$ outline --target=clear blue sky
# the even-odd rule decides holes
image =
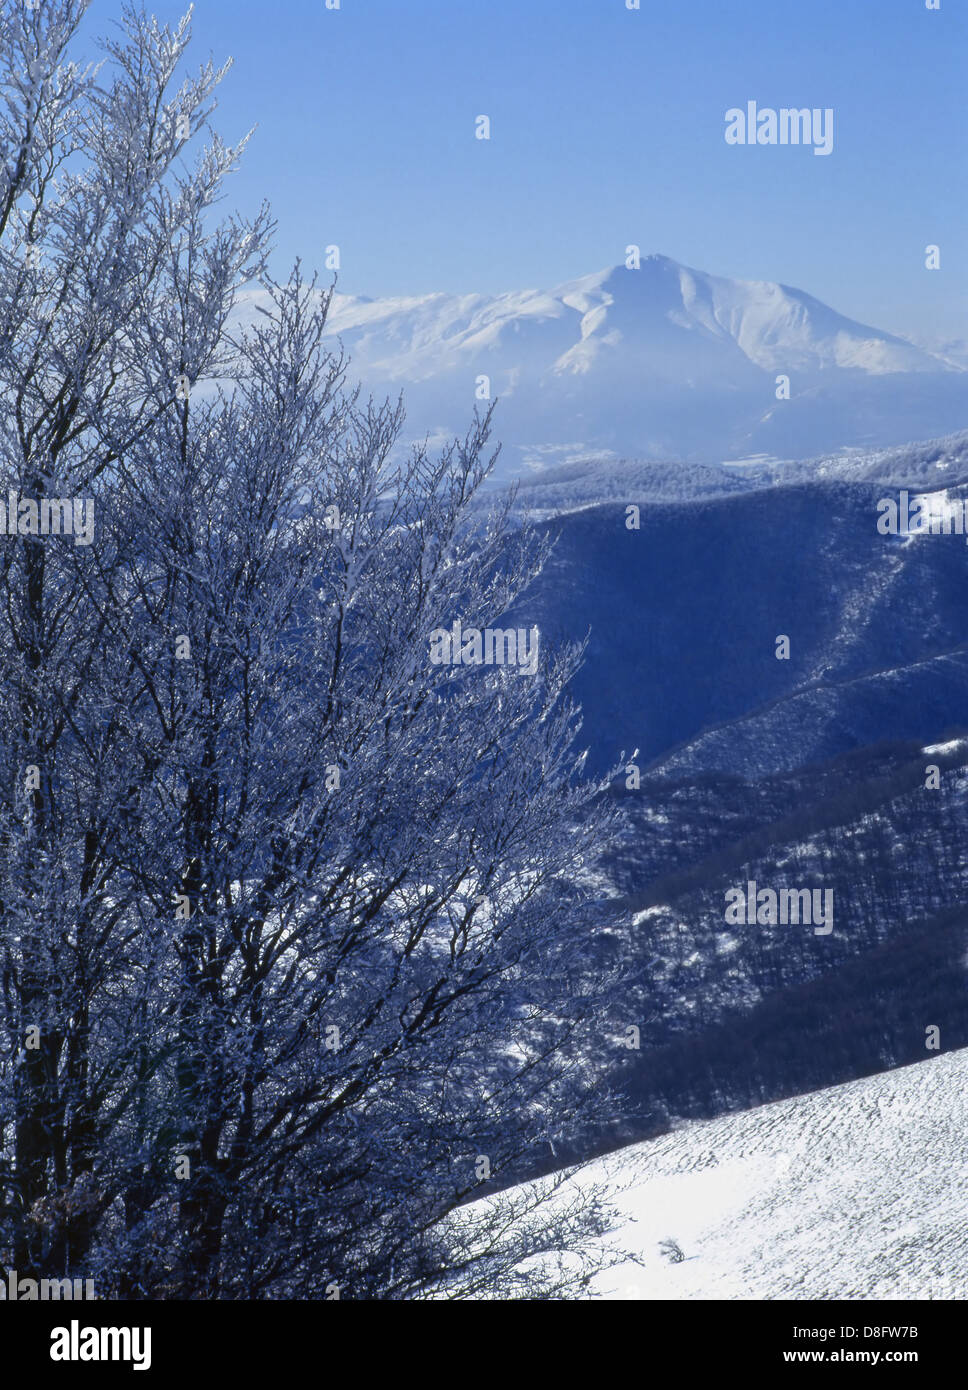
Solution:
[[[233,55],[235,66],[222,88],[219,128],[228,140],[259,125],[230,197],[245,211],[267,196],[280,222],[278,269],[297,255],[316,265],[329,241],[342,247],[341,290],[372,295],[544,287],[619,261],[629,241],[711,272],[796,284],[853,316],[895,331],[968,337],[968,4],[945,0],[937,13],[918,0],[645,0],[631,13],[623,0],[343,0],[339,12],[316,0],[197,0],[194,27],[197,57]],[[753,98],[760,106],[833,107],[835,147],[826,159],[805,148],[736,148],[724,143],[724,112]],[[474,118],[485,112],[493,122],[490,142],[474,139]],[[941,245],[942,270],[924,270],[924,246]],[[152,0],[159,17],[174,20],[183,5]],[[114,15],[116,0],[95,0],[92,19]]]

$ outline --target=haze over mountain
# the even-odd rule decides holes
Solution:
[[[503,441],[502,476],[517,474],[523,467],[609,455],[713,461],[762,454],[795,459],[850,446],[886,446],[968,427],[968,371],[959,345],[929,348],[847,318],[803,291],[777,283],[728,279],[686,267],[662,255],[650,255],[635,270],[615,266],[544,291],[528,290],[491,296],[438,294],[377,300],[336,294],[327,331],[340,338],[352,358],[352,373],[375,392],[404,391],[410,438],[462,433],[484,376],[491,396],[500,398],[495,434]],[[778,400],[776,377],[789,376],[790,399]]]

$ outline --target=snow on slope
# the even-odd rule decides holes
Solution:
[[[612,1299],[958,1299],[968,1297],[968,1049],[910,1066],[708,1122],[690,1123],[657,1140],[624,1149],[590,1165],[575,1182],[606,1181],[624,1218],[609,1242],[641,1258],[599,1275],[594,1293]],[[660,1241],[677,1240],[686,1258],[673,1264],[659,1252]]]

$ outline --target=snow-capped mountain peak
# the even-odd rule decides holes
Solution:
[[[707,274],[657,254],[643,258],[638,269],[612,266],[546,290],[513,291],[492,296],[439,294],[373,300],[336,295],[331,312],[330,331],[352,340],[360,366],[380,367],[393,376],[418,379],[489,353],[502,352],[505,366],[531,367],[541,372],[580,373],[608,365],[609,353],[646,359],[662,357],[677,343],[683,353],[713,346],[766,371],[850,369],[874,375],[895,372],[952,370],[950,362],[900,338],[846,318],[803,291],[773,282],[738,280]]]

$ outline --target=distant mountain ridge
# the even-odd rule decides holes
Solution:
[[[544,326],[547,354],[559,345],[559,336],[549,325],[561,327],[560,339],[569,345],[544,367],[555,374],[584,374],[609,352],[631,351],[654,357],[653,366],[677,380],[676,361],[663,355],[669,346],[694,347],[690,334],[731,354],[734,347],[753,365],[764,370],[823,370],[834,366],[877,375],[893,372],[958,370],[943,355],[936,355],[904,339],[846,318],[803,291],[775,282],[734,280],[685,267],[662,255],[650,255],[636,271],[614,266],[560,285],[549,291],[521,291],[492,296],[432,294],[408,298],[378,300],[336,294],[328,328],[343,337],[355,334],[359,361],[411,379],[475,358],[481,350],[500,345],[527,347],[521,336],[526,327]]]
[[[486,392],[501,399],[494,434],[504,442],[503,474],[580,458],[624,455],[712,462],[758,453],[795,459],[845,447],[887,447],[968,427],[968,372],[963,355],[949,348],[934,350],[846,317],[800,289],[779,283],[730,279],[687,267],[663,255],[649,255],[636,270],[614,266],[551,288],[486,295],[433,294],[383,299],[334,295],[327,332],[341,340],[352,359],[351,374],[373,391],[404,392],[410,438],[463,433],[471,410]],[[790,377],[790,400],[777,399],[777,376]]]

